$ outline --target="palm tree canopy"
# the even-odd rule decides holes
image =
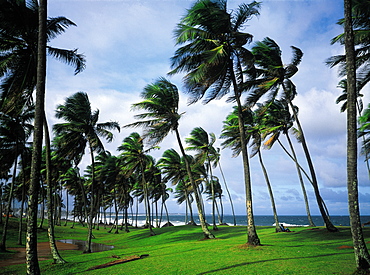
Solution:
[[[252,49],[252,53],[254,54],[256,67],[256,78],[246,83],[246,87],[254,89],[247,100],[247,104],[254,104],[263,96],[268,92],[268,100],[271,101],[276,98],[281,87],[283,88],[283,97],[288,98],[292,100],[296,94],[295,86],[290,79],[298,70],[298,66],[302,59],[303,53],[298,47],[291,46],[292,52],[292,59],[288,65],[284,65],[282,58],[282,51],[276,42],[267,36],[261,41],[256,42]]]
[[[217,163],[218,153],[215,147],[213,146],[216,140],[216,137],[214,133],[208,133],[201,127],[195,127],[191,132],[189,137],[185,140],[188,145],[185,149],[195,151],[197,152],[196,157],[200,163],[204,163],[208,159],[213,162],[213,166],[215,167]]]
[[[99,115],[99,110],[92,111],[90,102],[87,93],[82,92],[78,92],[66,99],[64,104],[58,105],[56,111],[56,118],[63,119],[67,122],[62,123],[58,123],[53,126],[53,129],[57,137],[56,141],[60,146],[62,155],[69,155],[71,160],[79,156],[83,155],[87,142],[92,150],[98,153],[103,151],[104,147],[99,137],[105,138],[109,142],[113,141],[114,134],[109,131],[115,129],[121,131],[118,122],[112,122],[98,123]]]
[[[141,121],[139,121],[129,124],[123,127],[144,127],[144,132],[143,137],[147,139],[150,144],[157,144],[161,142],[170,131],[174,131],[178,128],[179,120],[183,114],[178,114],[179,94],[177,87],[165,78],[161,77],[153,83],[146,86],[141,94],[143,101],[132,105],[132,110],[145,110],[147,112],[133,116]]]
[[[18,108],[22,108],[25,103],[31,101],[31,96],[36,84],[37,49],[38,25],[38,2],[35,0],[0,0],[0,75],[3,79],[0,87],[1,95],[1,106],[3,110],[8,112]],[[75,75],[85,69],[85,59],[84,55],[77,53],[77,50],[66,50],[47,46],[48,54],[61,61],[75,68]],[[64,32],[70,26],[75,26],[75,23],[64,17],[61,16],[47,19],[47,40],[48,42]]]
[[[174,31],[176,42],[181,47],[176,50],[175,54],[171,59],[171,63],[172,71],[168,74],[174,74],[184,72],[188,73],[184,76],[185,91],[191,95],[189,102],[193,103],[204,97],[204,102],[207,103],[216,98],[220,98],[228,93],[233,80],[234,58],[240,64],[244,66],[248,66],[252,56],[250,52],[242,46],[252,41],[252,35],[241,31],[247,22],[254,16],[258,15],[260,4],[254,1],[250,4],[242,4],[233,12],[228,12],[227,7],[227,1],[223,0],[200,0],[195,3],[181,20]],[[240,83],[240,75],[238,80]]]

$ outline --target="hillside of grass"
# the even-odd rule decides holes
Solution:
[[[213,232],[217,238],[212,240],[204,240],[200,227],[188,226],[179,226],[155,229],[156,236],[149,236],[149,229],[130,228],[130,232],[126,233],[121,230],[119,234],[107,233],[108,229],[101,228],[94,231],[94,242],[114,246],[114,250],[84,254],[78,250],[68,250],[59,252],[68,263],[60,265],[52,264],[52,259],[39,262],[42,274],[179,274],[327,274],[352,274],[355,270],[354,255],[349,227],[339,227],[340,231],[336,233],[329,233],[322,227],[310,228],[306,227],[292,228],[293,232],[274,233],[274,227],[257,227],[257,232],[263,245],[258,247],[251,247],[246,245],[246,227],[220,226],[218,231]],[[77,224],[73,230],[68,226],[56,226],[56,239],[67,239],[86,240],[87,229]],[[25,274],[25,263],[1,268],[0,274]],[[8,247],[19,247],[16,243],[17,229],[13,220],[9,232]],[[125,259],[138,258],[142,255],[146,255],[139,259],[96,269],[101,265]],[[46,230],[39,230],[39,242],[48,241]],[[370,228],[364,228],[365,241],[370,242]],[[0,260],[11,257],[13,253],[0,253]]]

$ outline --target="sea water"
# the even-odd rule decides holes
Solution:
[[[309,224],[307,216],[295,216],[283,215],[278,217],[279,223],[285,226],[308,226]],[[254,215],[254,221],[256,226],[274,226],[275,222],[274,217],[270,215]],[[180,225],[184,225],[189,221],[189,217],[186,218],[185,214],[170,214],[168,218],[172,224],[176,226]],[[337,216],[330,216],[331,223],[336,226],[350,226],[350,221],[349,216],[344,215],[342,216],[335,215]],[[235,218],[236,225],[241,226],[247,226],[247,219],[246,215],[236,215]],[[167,218],[164,214],[161,219],[153,216],[153,225],[156,226],[158,222],[159,226],[161,226],[167,223]],[[233,215],[224,215],[222,221],[222,222],[227,224],[231,226],[234,225],[234,219]],[[311,216],[313,221],[316,226],[323,226],[324,222],[321,216]],[[145,215],[140,213],[137,217],[137,226],[141,226],[145,224]],[[136,225],[136,216],[129,215],[128,223],[134,226]],[[364,223],[370,221],[370,216],[361,216],[361,223]],[[206,219],[207,223],[212,224],[212,215],[206,215]],[[114,222],[115,218],[114,216],[110,217],[107,217],[107,223]],[[194,215],[194,219],[195,223],[199,224],[199,219],[198,215]],[[122,216],[118,216],[118,221],[120,225],[123,221]],[[218,219],[216,215],[216,222],[218,225]]]

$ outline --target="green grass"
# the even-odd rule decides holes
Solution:
[[[274,227],[257,227],[257,232],[263,245],[258,247],[252,247],[246,246],[246,227],[219,226],[219,231],[214,232],[217,238],[213,240],[202,240],[203,236],[200,227],[185,226],[155,229],[157,235],[150,237],[148,229],[136,229],[132,228],[130,233],[108,234],[106,229],[102,228],[98,231],[94,231],[95,238],[93,242],[116,246],[113,250],[88,254],[84,254],[80,251],[60,251],[61,256],[69,263],[61,265],[52,264],[52,260],[39,261],[42,274],[175,274],[325,274],[352,274],[355,270],[354,252],[352,248],[340,248],[344,246],[352,246],[349,227],[339,227],[340,232],[330,233],[320,226],[315,229],[305,228],[293,228],[294,232],[288,233],[274,233]],[[57,226],[56,231],[56,239],[76,239],[85,240],[87,229],[77,225],[74,229],[62,226]],[[134,261],[115,265],[107,268],[87,271],[89,268],[116,260],[113,256],[117,256],[122,259],[130,256],[148,254],[149,257]],[[0,274],[25,274],[25,264],[19,264],[0,269]],[[9,247],[16,247],[16,230],[11,230],[11,238],[7,243]],[[47,241],[47,231],[39,231],[39,241]],[[370,228],[366,228],[364,232],[366,241],[370,241]],[[0,253],[1,260],[8,254]]]

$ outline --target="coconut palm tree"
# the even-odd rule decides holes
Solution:
[[[188,175],[183,157],[181,157],[175,149],[169,149],[164,152],[162,156],[158,162],[158,167],[161,169],[161,173],[164,175],[163,180],[165,183],[170,182],[176,187],[175,196],[178,200],[178,204],[180,204],[186,200],[186,209],[189,209],[190,215],[190,224],[196,225],[193,216],[191,204],[193,200],[191,195],[192,189],[189,185],[188,180]],[[193,163],[194,161],[190,155],[185,155],[189,163]]]
[[[212,214],[213,230],[218,230],[215,217],[216,213],[216,202],[215,189],[213,185],[214,181],[212,180],[213,176],[212,166],[215,167],[214,163],[212,164],[213,160],[217,157],[217,152],[213,145],[216,140],[214,133],[209,134],[201,127],[195,127],[191,132],[189,137],[184,140],[189,145],[184,150],[196,151],[196,161],[203,165],[204,162],[206,165],[206,172],[205,179],[206,177],[207,186],[210,186],[212,199]]]
[[[99,110],[92,111],[90,102],[87,93],[82,92],[78,92],[67,98],[66,97],[65,103],[57,106],[56,113],[57,118],[65,120],[66,122],[54,124],[53,128],[55,135],[59,137],[57,140],[61,149],[60,154],[62,155],[76,158],[76,156],[80,157],[84,152],[87,145],[88,146],[91,162],[92,175],[91,182],[91,192],[90,213],[88,219],[88,235],[86,244],[85,253],[91,253],[91,248],[92,228],[93,222],[96,212],[96,207],[98,204],[97,197],[97,188],[95,180],[94,152],[99,153],[103,151],[104,147],[100,137],[104,138],[110,143],[113,139],[114,135],[110,130],[120,130],[118,122],[112,122],[98,123],[99,115]]]
[[[185,72],[184,82],[185,86],[185,91],[191,95],[189,102],[193,103],[203,98],[206,104],[215,98],[220,98],[232,91],[229,101],[236,102],[238,107],[239,131],[242,144],[241,148],[245,183],[248,226],[248,243],[254,245],[260,245],[260,241],[256,232],[253,215],[251,183],[249,161],[246,143],[242,110],[241,96],[244,90],[245,72],[249,71],[252,59],[252,55],[244,46],[252,41],[252,35],[242,31],[246,24],[252,17],[258,15],[260,4],[256,2],[241,5],[230,13],[227,8],[227,2],[223,0],[202,0],[196,2],[187,12],[174,31],[177,45],[179,46],[171,60],[173,69],[170,74]]]
[[[124,126],[127,127],[138,127],[140,126],[144,128],[144,137],[148,138],[149,143],[154,144],[158,144],[167,136],[169,132],[175,132],[178,144],[186,166],[187,173],[193,189],[198,211],[200,222],[205,238],[214,238],[214,236],[208,229],[203,212],[200,194],[197,191],[197,187],[192,174],[190,165],[187,159],[178,128],[180,119],[182,115],[178,113],[179,95],[177,87],[173,84],[164,78],[160,78],[152,84],[147,85],[141,95],[144,100],[138,103],[133,104],[131,108],[138,110],[146,110],[146,113],[135,115],[135,118],[142,120]]]
[[[143,139],[137,132],[133,132],[127,137],[123,141],[122,145],[118,147],[118,150],[122,152],[121,154],[124,159],[128,175],[129,176],[134,173],[140,174],[140,184],[143,191],[143,197],[145,206],[146,216],[146,225],[149,229],[152,236],[155,234],[152,228],[150,213],[149,194],[149,183],[145,176],[147,176],[146,171],[153,163],[153,159],[148,153],[157,147],[152,147],[145,150],[144,145]]]
[[[268,126],[268,131],[270,135],[264,143],[265,148],[271,149],[275,142],[277,141],[282,148],[287,154],[294,162],[296,166],[297,172],[301,187],[303,195],[309,226],[315,226],[311,216],[307,194],[302,175],[302,171],[306,175],[309,181],[312,182],[311,178],[307,174],[303,169],[299,163],[295,151],[292,141],[290,137],[289,130],[291,130],[296,136],[299,143],[300,141],[300,133],[297,129],[293,128],[294,117],[291,114],[287,102],[282,100],[275,100],[267,104],[263,108],[263,112],[260,113],[260,116],[263,116],[264,124]],[[280,140],[280,135],[281,133],[285,135],[290,148],[290,152],[287,150]]]
[[[293,56],[291,61],[288,65],[284,65],[280,48],[275,41],[268,37],[254,44],[252,51],[255,57],[256,71],[256,78],[248,83],[248,86],[253,90],[247,101],[247,104],[255,104],[262,96],[267,95],[268,101],[272,101],[278,97],[280,90],[282,93],[282,99],[286,101],[293,113],[294,119],[301,137],[301,142],[310,172],[313,187],[320,212],[328,231],[335,232],[339,230],[331,223],[328,213],[325,208],[323,200],[321,196],[315,171],[303,130],[300,122],[298,118],[298,114],[295,107],[292,102],[296,94],[296,88],[291,78],[298,70],[298,65],[300,64],[303,54],[301,50],[293,46],[292,45]]]
[[[356,101],[357,97],[356,80],[356,60],[352,18],[353,14],[352,5],[352,0],[344,0],[344,9],[345,21],[344,25],[345,41],[346,68],[347,76],[347,129],[347,180],[348,198],[351,229],[353,244],[357,269],[365,272],[369,270],[370,266],[370,256],[365,243],[361,227],[359,207],[358,206],[358,189],[357,166],[357,122]]]

